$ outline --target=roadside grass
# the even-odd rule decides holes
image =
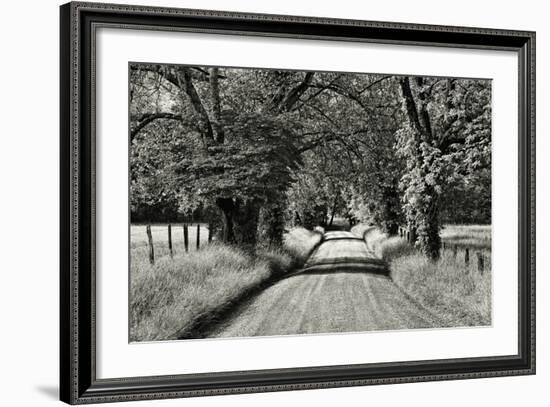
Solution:
[[[295,266],[299,266],[303,265],[310,255],[313,248],[319,244],[324,233],[323,228],[319,227],[313,232],[307,229],[298,227],[292,229],[287,233],[285,233],[283,241],[283,250],[289,254],[297,263]]]
[[[392,280],[413,298],[441,319],[445,326],[483,326],[491,324],[491,271],[490,226],[467,225],[453,226],[449,225],[444,228],[441,235],[443,241],[475,248],[483,253],[486,262],[484,274],[479,272],[473,257],[467,266],[460,252],[455,256],[452,250],[442,250],[440,259],[434,262],[426,258],[415,248],[399,237],[390,237],[375,228],[366,231],[365,238],[368,246],[376,255],[388,263]]]
[[[159,250],[154,265],[149,264],[147,247],[142,245],[131,246],[130,295],[130,342],[176,339],[190,332],[198,321],[214,321],[218,312],[232,306],[237,300],[248,292],[301,266],[313,248],[320,242],[322,235],[302,228],[297,228],[289,231],[285,236],[283,248],[262,248],[252,255],[237,248],[219,243],[205,244],[200,250],[187,253],[179,250],[171,259],[167,250]]]

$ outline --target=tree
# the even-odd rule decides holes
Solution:
[[[276,120],[268,120],[265,116],[256,114],[229,115],[222,120],[225,136],[224,144],[209,147],[208,154],[201,156],[190,156],[179,163],[177,171],[183,188],[200,199],[214,201],[223,214],[223,241],[247,245],[255,245],[260,206],[278,199],[281,190],[286,190],[293,181],[292,175],[297,169],[300,161],[292,131],[286,127],[286,123]]]
[[[435,259],[439,258],[441,242],[439,236],[441,196],[445,190],[449,191],[449,181],[458,180],[462,176],[462,182],[466,182],[466,176],[490,164],[490,91],[486,81],[401,77],[400,83],[403,106],[407,121],[397,133],[399,138],[398,151],[406,163],[406,168],[401,180],[405,212],[413,235],[417,236],[418,243],[423,252],[430,258]],[[414,82],[414,90],[410,83]]]
[[[435,260],[439,255],[439,229],[441,221],[490,221],[490,83],[482,80],[406,77],[368,74],[309,72],[144,64],[133,64],[131,68],[130,109],[132,215],[169,217],[192,213],[220,219],[222,240],[244,246],[254,246],[259,238],[265,244],[280,244],[290,212],[295,221],[310,228],[318,224],[330,225],[336,215],[373,221],[390,235],[397,233],[398,226],[407,221],[423,252]]]
[[[169,164],[175,162],[180,152],[178,148],[178,141],[180,137],[178,126],[172,122],[161,125],[160,122],[150,126],[145,132],[143,139],[133,145],[130,162],[131,167],[130,194],[131,215],[132,221],[170,221],[178,218],[179,212],[179,201],[178,190],[173,173]]]
[[[353,217],[376,223],[387,233],[391,235],[396,234],[402,219],[400,196],[398,186],[402,165],[396,154],[395,147],[395,133],[402,118],[400,114],[400,100],[396,97],[397,83],[393,77],[378,75],[352,75],[336,85],[335,91],[340,97],[339,104],[345,117],[349,133],[345,147],[352,155],[354,177],[346,176],[352,182],[348,196],[348,209]]]
[[[305,155],[300,173],[296,175],[296,180],[289,192],[289,212],[295,223],[312,230],[316,226],[331,226],[337,213],[348,212],[343,198],[347,195],[347,188],[351,185],[349,168],[338,148],[333,146],[330,152],[319,148]],[[329,154],[333,154],[334,158],[329,158]]]
[[[131,93],[132,101],[139,92],[147,96],[141,100],[137,99],[134,110],[151,110],[150,95],[156,96],[155,111],[136,113],[131,132],[133,137],[158,120],[177,120],[183,126],[192,122],[194,133],[200,141],[199,148],[194,151],[193,160],[183,159],[178,163],[177,174],[184,194],[215,204],[223,214],[224,224],[223,241],[247,245],[255,245],[260,206],[280,199],[280,193],[274,195],[268,190],[284,192],[290,183],[289,175],[299,162],[298,148],[291,134],[294,130],[288,112],[307,89],[313,73],[272,72],[266,77],[254,78],[255,73],[250,71],[210,68],[138,64],[132,66],[132,74],[137,76]],[[219,82],[228,75],[235,76],[237,85],[244,76],[246,87],[253,83],[263,92],[255,93],[256,99],[249,99],[242,86],[223,87]],[[279,77],[275,92],[269,92],[270,81]],[[276,230],[272,236],[281,234]]]

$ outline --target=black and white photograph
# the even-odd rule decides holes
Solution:
[[[192,339],[321,334],[492,326],[491,218],[492,82],[490,78],[407,76],[388,73],[310,71],[134,62],[128,65],[129,119],[129,342],[144,342]]]
[[[546,3],[533,0],[512,3],[471,0],[446,5],[436,0],[335,1],[165,0],[34,0],[5,2],[2,30],[2,181],[1,406],[112,405],[146,407],[346,407],[371,405],[385,407],[539,407],[550,398],[550,311],[549,278],[550,257],[550,185],[543,174],[550,174],[550,115],[545,114],[550,104],[550,28]]]

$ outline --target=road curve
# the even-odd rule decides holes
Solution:
[[[285,335],[427,328],[443,326],[441,321],[410,298],[394,284],[388,276],[385,264],[368,251],[365,242],[348,232],[328,232],[324,237],[323,242],[309,258],[302,270],[278,282],[237,308],[227,320],[221,322],[208,333],[207,337],[232,337]]]

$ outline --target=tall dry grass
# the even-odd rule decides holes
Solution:
[[[443,320],[447,326],[482,326],[491,324],[491,285],[490,228],[471,225],[471,233],[467,232],[470,227],[463,225],[458,228],[446,227],[447,235],[452,237],[455,244],[457,235],[463,242],[468,241],[474,243],[469,247],[477,247],[483,254],[486,262],[484,273],[479,273],[473,254],[469,265],[465,264],[463,254],[460,250],[455,254],[452,250],[443,250],[438,261],[430,261],[415,248],[399,237],[389,237],[377,229],[370,229],[365,235],[366,243],[375,255],[388,263],[393,281],[412,297]],[[442,239],[448,242],[447,238],[443,234]]]
[[[297,228],[286,234],[283,248],[265,248],[252,255],[232,246],[216,243],[205,245],[203,249],[187,253],[177,252],[173,259],[166,253],[157,257],[154,265],[149,264],[147,248],[141,245],[132,246],[131,253],[130,288],[130,341],[150,341],[175,339],[191,331],[197,320],[206,320],[215,318],[216,312],[230,305],[244,293],[269,281],[282,276],[305,261],[309,253],[321,240],[321,234]]]
[[[284,235],[283,244],[283,250],[291,256],[296,261],[299,266],[303,265],[308,258],[314,247],[318,245],[321,241],[324,231],[321,227],[317,228],[313,232],[304,228],[297,227],[292,229]]]

